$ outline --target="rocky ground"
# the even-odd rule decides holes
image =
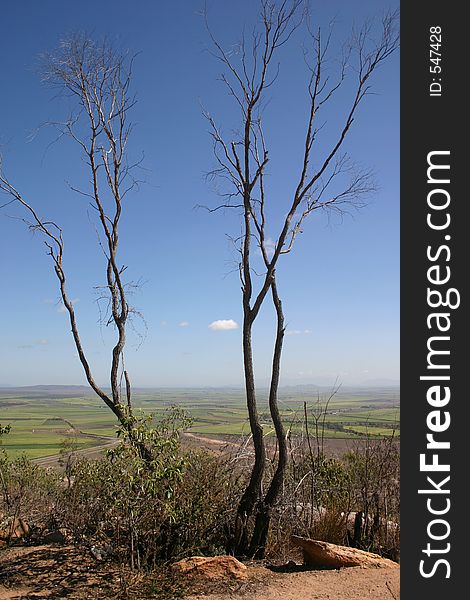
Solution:
[[[171,599],[184,597],[188,600],[236,600],[388,600],[399,600],[399,569],[386,566],[378,567],[355,567],[324,571],[305,570],[305,567],[291,565],[284,569],[280,567],[274,570],[255,564],[250,564],[243,579],[239,580],[207,581],[172,577],[168,571],[147,580],[109,562],[96,560],[90,551],[71,546],[49,545],[15,546],[0,548],[0,600],[47,599],[66,598],[71,600],[118,599],[141,600],[147,598]]]

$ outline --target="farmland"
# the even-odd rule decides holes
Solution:
[[[33,458],[58,454],[64,441],[73,439],[79,448],[90,448],[102,445],[115,436],[116,424],[108,408],[99,399],[94,398],[89,388],[69,386],[36,386],[27,388],[0,388],[0,424],[11,424],[11,432],[3,440],[3,446],[11,457],[24,453]],[[249,433],[243,390],[239,388],[161,389],[136,389],[134,402],[136,407],[147,413],[161,414],[171,406],[178,406],[187,410],[193,420],[191,432],[198,435],[218,437],[237,436]],[[345,388],[338,391],[331,400],[324,418],[325,438],[356,439],[364,435],[383,436],[399,433],[399,389],[395,387],[376,388]],[[298,386],[280,389],[279,406],[286,425],[294,434],[302,431],[304,416],[304,403],[306,403],[310,429],[314,427],[315,419],[328,398],[330,390],[311,386]],[[268,408],[266,390],[259,390],[259,407],[261,419],[266,435],[273,435]]]

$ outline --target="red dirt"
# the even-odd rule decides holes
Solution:
[[[255,589],[248,590],[245,584],[240,585],[239,589],[227,593],[201,594],[189,596],[186,600],[331,600],[398,600],[400,596],[399,569],[385,568],[368,568],[354,567],[331,571],[306,571],[302,572],[277,574],[270,577],[266,576],[260,585]]]
[[[100,562],[94,559],[88,551],[72,546],[41,545],[28,547],[22,546],[0,548],[0,600],[50,599],[57,600],[64,598],[72,600],[99,600],[124,598],[133,599],[158,598],[168,600],[181,595],[163,591],[161,582],[150,590],[141,577],[129,573],[110,562]],[[192,588],[192,595],[186,596],[186,600],[363,600],[399,600],[399,568],[363,568],[357,567],[331,571],[311,571],[275,573],[263,567],[250,565],[248,570],[249,575],[247,581],[233,583],[207,584],[201,582]],[[183,587],[170,585],[167,589],[181,593]]]

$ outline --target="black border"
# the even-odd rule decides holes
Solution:
[[[468,251],[466,241],[470,234],[466,218],[469,195],[464,186],[464,178],[469,168],[464,162],[469,151],[464,148],[470,115],[467,97],[465,67],[467,60],[468,30],[460,3],[432,1],[424,3],[410,2],[401,4],[401,192],[401,474],[401,599],[408,600],[417,598],[426,600],[463,598],[468,596],[467,575],[470,571],[464,549],[470,527],[470,514],[467,509],[470,492],[467,459],[470,436],[469,392],[464,385],[467,363],[466,337],[469,328],[465,316]],[[445,578],[446,570],[442,565],[432,577],[426,579],[419,574],[419,562],[427,557],[422,551],[428,541],[426,529],[432,517],[426,509],[426,496],[418,495],[418,489],[426,487],[426,475],[419,470],[419,455],[426,451],[426,416],[431,409],[425,400],[429,382],[420,381],[420,376],[426,374],[428,329],[425,318],[430,311],[427,305],[427,270],[429,266],[426,251],[428,244],[439,245],[445,233],[431,231],[426,224],[428,184],[426,174],[428,153],[437,150],[450,150],[450,186],[446,186],[451,195],[451,225],[446,234],[450,234],[451,259],[448,263],[452,273],[450,286],[458,289],[461,296],[461,306],[451,311],[450,350],[451,399],[448,406],[451,416],[451,426],[445,435],[452,445],[446,452],[451,466],[450,495],[451,507],[446,517],[451,527],[449,553],[441,556],[450,562],[450,578]],[[442,28],[442,75],[430,74],[429,36],[432,25]],[[430,97],[428,88],[434,76],[442,78],[442,97]]]

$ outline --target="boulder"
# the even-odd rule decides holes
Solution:
[[[304,557],[304,564],[313,568],[334,569],[359,566],[368,567],[388,567],[399,568],[398,564],[377,554],[349,547],[341,546],[323,541],[313,540],[296,536],[291,536],[291,539],[294,544],[302,549]]]
[[[172,565],[172,569],[175,573],[207,580],[217,580],[230,578],[233,579],[246,579],[247,575],[247,567],[232,556],[225,556],[207,557],[196,556],[176,562]]]

